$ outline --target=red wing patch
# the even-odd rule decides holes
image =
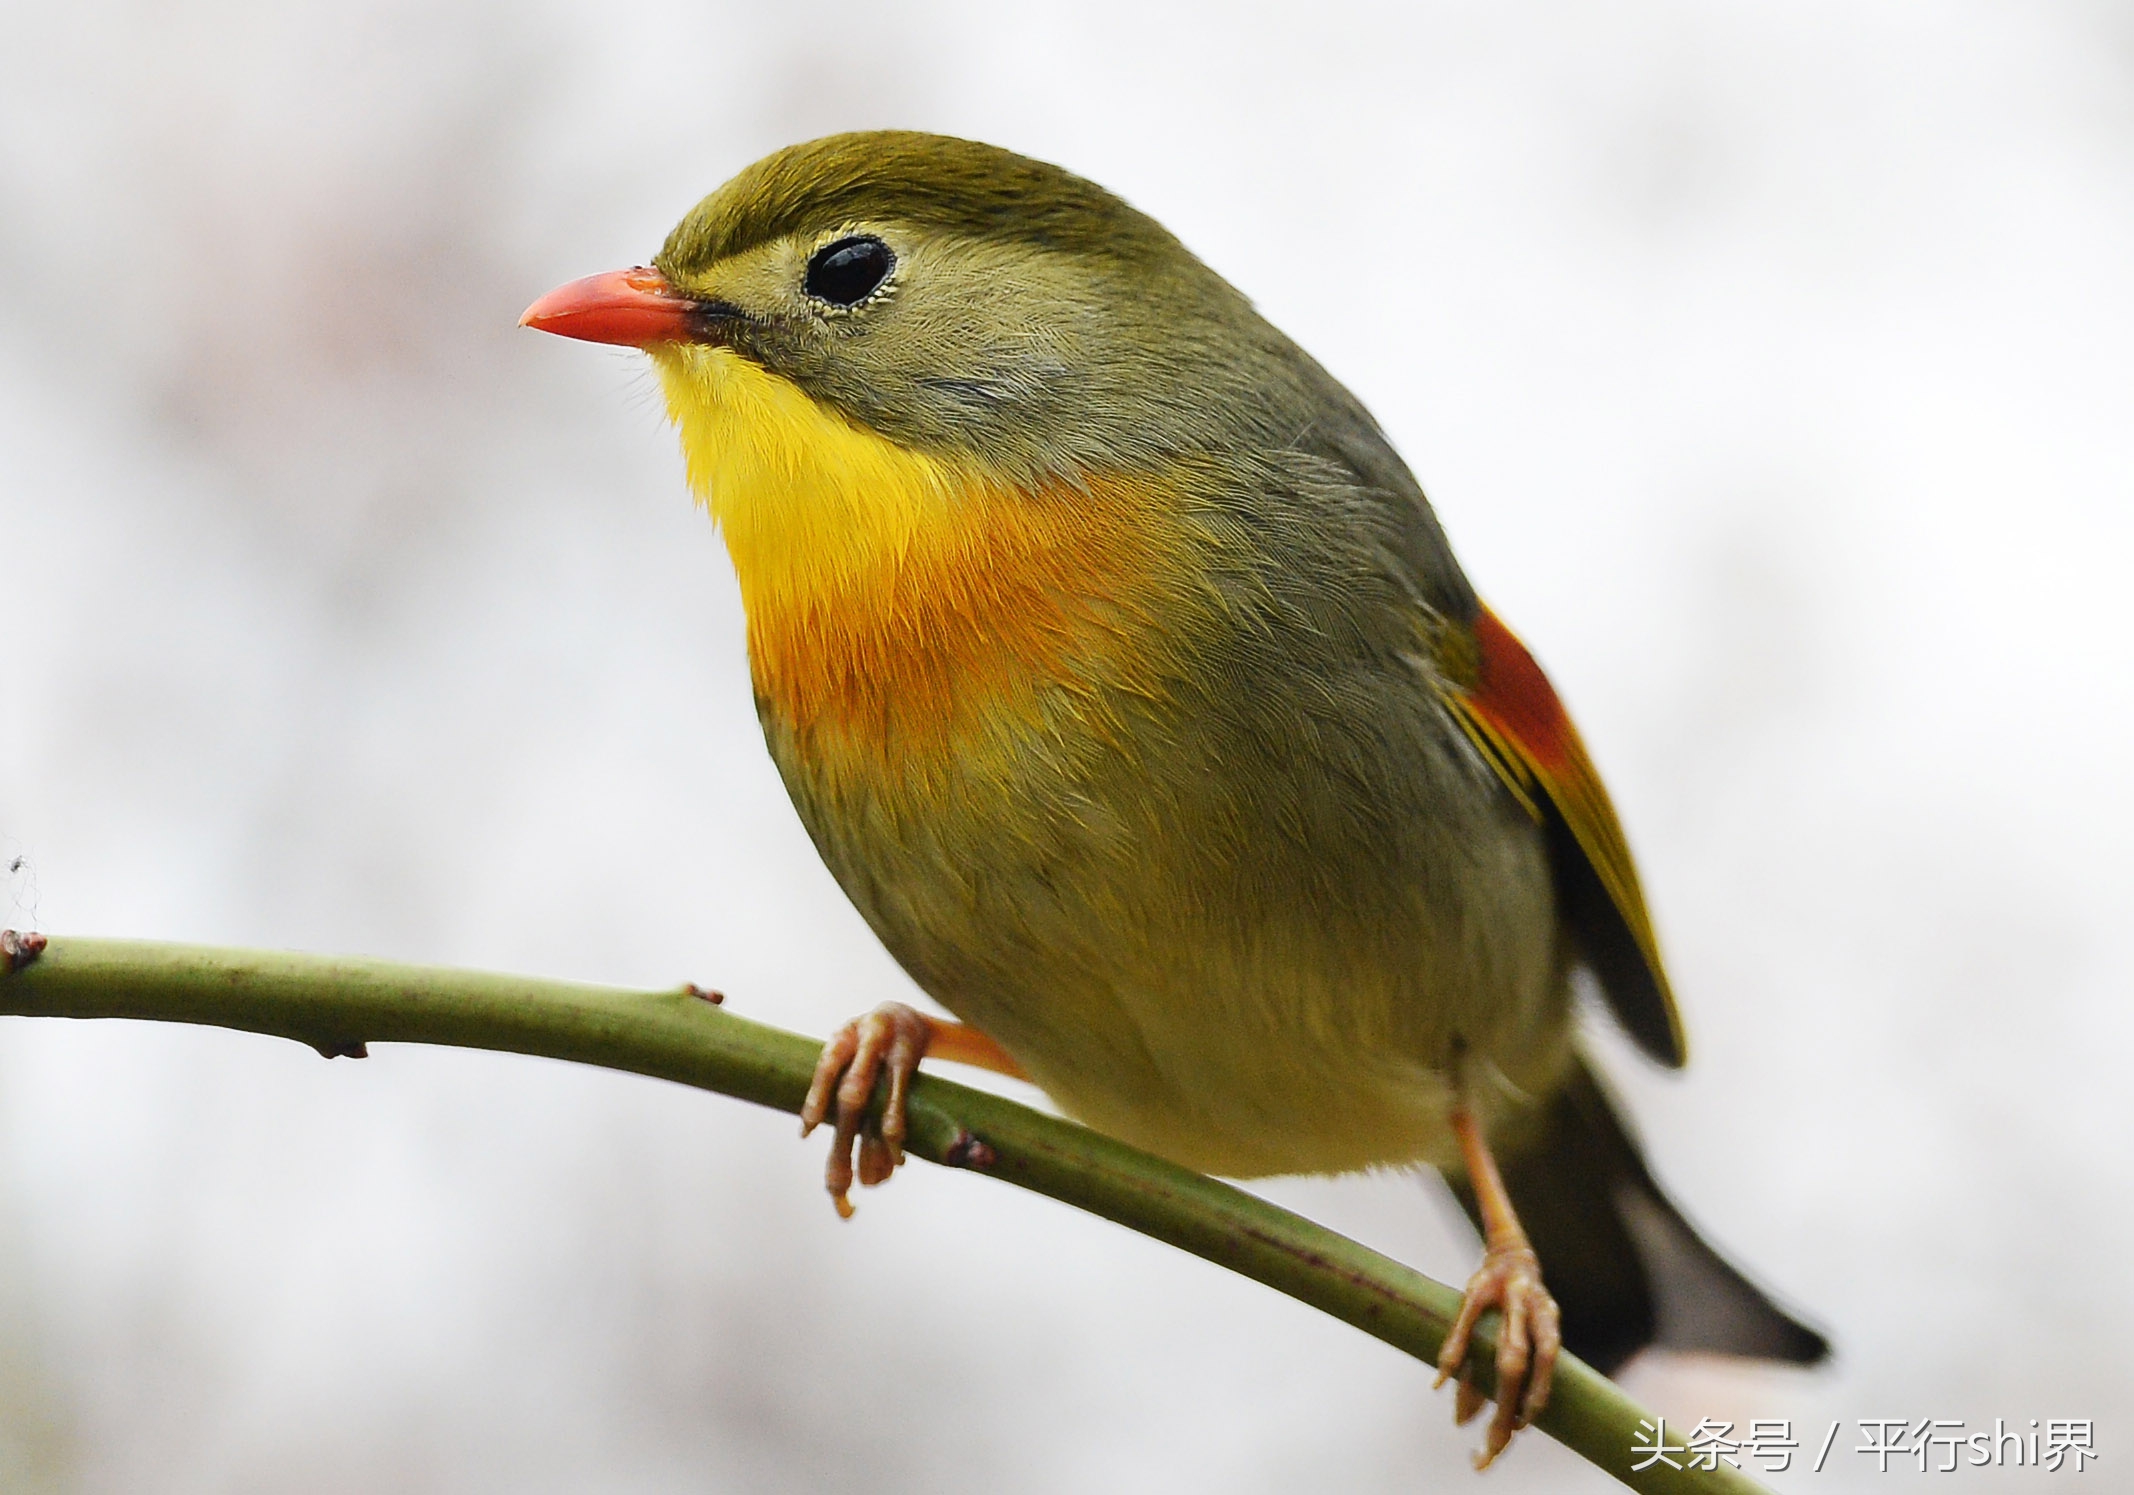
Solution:
[[[1605,957],[1594,961],[1611,1004],[1636,1039],[1660,1061],[1679,1065],[1687,1054],[1685,1040],[1633,862],[1618,818],[1577,731],[1546,677],[1519,640],[1485,606],[1473,622],[1473,684],[1447,698],[1468,735],[1518,801],[1541,822],[1553,811],[1604,894],[1620,930],[1589,930],[1589,944],[1629,943],[1642,972],[1618,970],[1612,980]]]

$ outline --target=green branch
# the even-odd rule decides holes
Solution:
[[[0,1013],[24,1016],[143,1019],[216,1025],[294,1039],[331,1054],[360,1053],[366,1041],[420,1042],[539,1055],[654,1076],[797,1113],[817,1056],[817,1042],[726,1013],[694,988],[645,992],[382,962],[105,940],[56,939],[36,957],[0,959]],[[1457,1292],[1360,1245],[1243,1191],[1164,1162],[1084,1128],[937,1077],[921,1075],[910,1093],[910,1153],[933,1162],[983,1172],[1078,1207],[1247,1275],[1432,1365],[1458,1302]],[[1630,1473],[1642,1411],[1608,1380],[1566,1355],[1539,1428],[1639,1492],[1748,1492],[1761,1488],[1736,1470],[1675,1470],[1662,1461]],[[1473,1358],[1485,1389],[1492,1380],[1495,1318],[1486,1317]]]

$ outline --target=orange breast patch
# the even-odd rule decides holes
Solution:
[[[1184,548],[1163,497],[1119,480],[1029,494],[972,486],[929,523],[868,566],[821,573],[815,587],[784,590],[749,607],[750,661],[757,691],[783,720],[818,744],[883,754],[937,750],[973,726],[1013,726],[1019,715],[1036,721],[1038,693],[1085,695],[1092,706],[1112,689],[1155,690],[1164,636],[1157,609]]]

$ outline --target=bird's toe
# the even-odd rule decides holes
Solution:
[[[1544,1286],[1536,1253],[1523,1245],[1489,1250],[1466,1288],[1457,1318],[1440,1351],[1437,1385],[1454,1376],[1459,1378],[1455,1420],[1463,1424],[1479,1410],[1483,1400],[1464,1366],[1481,1313],[1493,1308],[1501,1311],[1494,1362],[1496,1410],[1475,1460],[1478,1469],[1487,1467],[1546,1405],[1561,1344],[1559,1308]]]

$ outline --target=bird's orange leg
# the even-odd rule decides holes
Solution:
[[[885,1181],[902,1161],[907,1125],[906,1101],[909,1084],[922,1058],[931,1056],[987,1068],[1017,1078],[1028,1078],[1015,1060],[988,1035],[962,1024],[931,1018],[902,1003],[887,1003],[840,1029],[825,1045],[801,1112],[803,1137],[834,1116],[834,1133],[826,1171],[826,1186],[841,1217],[854,1213],[849,1194],[856,1172],[860,1184],[871,1187]],[[886,1069],[890,1087],[878,1128],[866,1126],[866,1113],[878,1080]]]
[[[1466,1287],[1457,1319],[1442,1344],[1436,1385],[1457,1374],[1456,1420],[1464,1425],[1484,1403],[1463,1367],[1479,1314],[1492,1307],[1502,1309],[1496,1357],[1496,1411],[1474,1466],[1485,1469],[1508,1445],[1514,1433],[1529,1424],[1546,1404],[1561,1343],[1559,1308],[1543,1284],[1539,1262],[1519,1222],[1479,1124],[1466,1106],[1455,1106],[1451,1119],[1485,1227],[1484,1260]]]

